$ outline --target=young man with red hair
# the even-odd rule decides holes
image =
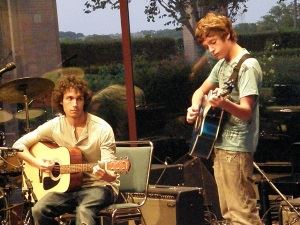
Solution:
[[[213,107],[218,107],[224,110],[227,115],[223,123],[214,146],[214,150],[212,155],[213,161],[214,173],[218,189],[220,206],[222,215],[228,224],[239,225],[261,225],[261,223],[256,205],[256,195],[254,190],[252,177],[253,171],[253,155],[256,149],[258,140],[259,124],[259,107],[258,102],[259,90],[262,80],[262,72],[259,64],[257,60],[253,58],[248,58],[242,64],[237,77],[236,85],[229,97],[224,97],[213,94],[207,99],[208,103]],[[211,90],[216,94],[221,89],[230,78],[234,68],[242,57],[242,56],[250,53],[237,43],[237,37],[232,27],[230,20],[225,16],[214,13],[209,13],[198,22],[195,33],[198,40],[218,61],[205,81],[193,94],[191,106],[187,109],[187,122],[193,123],[199,114],[199,110],[202,100]]]

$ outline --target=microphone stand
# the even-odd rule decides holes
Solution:
[[[254,162],[253,163],[254,167],[256,168],[258,172],[262,175],[269,184],[280,196],[287,204],[287,205],[291,207],[291,208],[297,215],[296,221],[295,221],[296,223],[299,219],[300,221],[300,214],[297,210],[288,200],[285,195],[283,195],[280,191],[272,182],[263,171],[263,170],[260,169],[258,165]]]
[[[165,166],[159,177],[155,183],[154,186],[158,185],[161,179],[165,173],[168,166],[168,161],[169,157],[166,157],[164,163],[163,163]]]
[[[28,198],[27,198],[25,203],[30,207],[27,212],[24,219],[23,224],[25,225],[29,225],[31,224],[30,221],[32,218],[32,213],[31,209],[33,204],[32,202],[32,198],[30,197],[33,197],[34,203],[35,204],[38,200],[34,192],[33,191],[33,187],[31,182],[28,178],[24,170],[23,173],[23,174],[28,191]]]

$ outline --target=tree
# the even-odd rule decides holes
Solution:
[[[287,5],[282,1],[275,6],[271,8],[268,14],[262,17],[262,20],[257,23],[257,31],[286,31],[299,28],[299,15],[295,15],[295,8],[296,8],[300,7],[300,4],[297,4],[297,7],[295,7],[295,3],[291,3]]]
[[[77,33],[69,31],[67,32],[59,32],[59,37],[62,39],[76,40],[80,40],[84,38],[84,34],[80,33]]]
[[[257,25],[254,23],[240,23],[235,26],[235,31],[239,34],[247,34],[256,33],[257,31]]]
[[[156,17],[161,18],[169,18],[169,21],[164,25],[172,24],[181,26],[185,26],[194,37],[194,25],[190,21],[191,17],[196,21],[202,18],[205,13],[210,10],[218,11],[230,17],[234,21],[235,16],[239,13],[243,13],[247,11],[246,3],[248,0],[184,0],[148,0],[148,3],[145,7],[145,11],[144,11],[147,16],[147,22],[155,22]],[[103,9],[109,6],[113,9],[119,9],[119,0],[89,0],[85,2],[85,13],[91,13],[91,12],[99,9]]]

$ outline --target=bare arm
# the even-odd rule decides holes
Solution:
[[[228,100],[228,99],[221,97],[213,97],[210,99],[208,99],[209,103],[214,107],[218,107],[222,108],[226,111],[242,120],[246,121],[250,120],[252,116],[253,108],[255,107],[257,95],[250,95],[250,96],[246,96],[241,98],[239,104],[233,102]]]
[[[106,133],[104,133],[99,137],[101,140],[101,144],[100,148],[101,154],[101,161],[105,162],[104,161],[108,162],[116,159],[116,148],[114,136],[112,128],[110,126],[106,128]],[[94,174],[100,179],[105,181],[110,182],[114,181],[119,175],[114,172],[115,171],[109,170],[107,170],[100,168],[98,164],[97,166],[94,166],[93,170],[93,174]]]

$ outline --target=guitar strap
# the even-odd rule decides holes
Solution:
[[[238,80],[238,76],[240,68],[242,64],[246,59],[251,58],[251,55],[247,53],[248,54],[244,54],[240,59],[237,64],[233,69],[233,71],[229,79],[228,78],[228,82],[232,82],[237,91],[238,91],[238,84],[237,86]],[[223,123],[226,120],[228,120],[228,113],[225,112],[223,116]]]
[[[240,59],[236,66],[235,66],[231,75],[228,81],[232,81],[233,82],[235,87],[237,88],[238,76],[239,71],[242,64],[246,59],[251,58],[251,55],[249,54],[244,54]]]

